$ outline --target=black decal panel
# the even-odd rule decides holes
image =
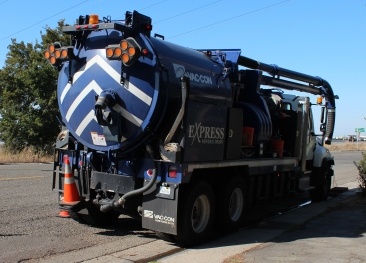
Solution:
[[[185,127],[184,157],[184,161],[214,161],[223,160],[224,151],[226,136],[226,125],[227,109],[223,107],[200,103],[190,101],[187,105],[187,113]]]

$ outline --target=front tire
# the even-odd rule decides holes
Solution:
[[[198,182],[184,194],[180,199],[178,215],[178,233],[176,237],[177,242],[185,246],[191,246],[200,242],[208,238],[213,227],[215,207],[213,190],[209,184],[205,182]]]
[[[333,170],[332,170],[330,165],[328,164],[323,164],[322,168],[319,174],[321,183],[317,185],[316,185],[314,189],[310,190],[310,195],[311,199],[313,202],[317,202],[326,200],[329,196],[331,187],[331,178],[333,174]]]

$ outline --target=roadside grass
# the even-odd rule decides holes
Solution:
[[[0,163],[30,163],[49,162],[53,162],[53,155],[41,155],[37,154],[31,149],[26,149],[21,152],[17,154],[12,154],[5,150],[5,148],[0,146]],[[331,145],[326,145],[326,149],[327,148],[331,151],[366,151],[366,142],[341,142],[339,143],[334,143]]]
[[[43,155],[37,154],[31,149],[25,149],[19,153],[17,154],[12,154],[9,152],[5,150],[5,148],[0,146],[0,164],[5,163],[38,163],[49,162],[53,162],[53,155]]]
[[[326,148],[330,150],[330,152],[335,151],[366,151],[366,142],[360,141],[362,142],[344,142],[334,143],[331,145],[325,145]]]

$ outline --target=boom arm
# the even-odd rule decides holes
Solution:
[[[266,64],[243,56],[238,56],[238,65],[253,69],[257,69],[268,73],[274,77],[272,78],[263,78],[267,85],[277,86],[282,88],[296,90],[310,93],[316,95],[320,95],[324,97],[326,102],[327,116],[327,121],[324,142],[326,144],[331,144],[333,134],[334,130],[335,120],[335,97],[332,89],[329,83],[321,78],[308,75],[283,68],[273,65]],[[275,76],[280,77],[284,77],[290,79],[308,83],[308,85],[306,85],[276,78],[274,78]]]

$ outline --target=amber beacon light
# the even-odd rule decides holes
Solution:
[[[91,14],[90,16],[89,14],[89,24],[98,24],[99,22],[99,16],[95,14]]]

